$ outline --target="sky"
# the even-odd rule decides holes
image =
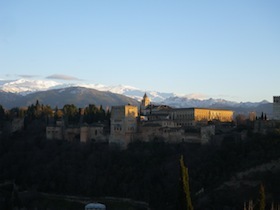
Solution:
[[[206,97],[219,98],[240,102],[244,101],[258,102],[264,100],[272,101],[273,96],[280,94],[280,0],[144,0],[23,0],[0,0],[0,80],[9,80],[23,78],[66,81],[82,81],[88,83],[108,85],[127,85],[146,90],[153,90],[163,92],[172,92],[185,95],[192,94],[200,94]]]

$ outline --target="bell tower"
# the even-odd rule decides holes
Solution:
[[[147,113],[148,108],[147,110],[147,108],[150,104],[151,102],[149,98],[146,93],[145,93],[142,100],[141,99],[140,111],[140,115],[146,115]]]
[[[141,107],[144,108],[146,108],[149,104],[150,106],[150,102],[151,102],[149,98],[146,93],[145,93],[141,102]]]

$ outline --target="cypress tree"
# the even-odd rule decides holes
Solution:
[[[5,116],[5,111],[3,107],[2,106],[1,104],[0,107],[0,121],[3,120],[4,120]]]
[[[188,173],[188,169],[185,165],[182,154],[181,156],[180,160],[181,172],[181,173],[183,188],[185,194],[187,207],[187,210],[192,210],[195,208],[193,208],[190,194],[189,179]]]
[[[260,203],[259,207],[261,207],[259,209],[261,210],[265,210],[265,192],[264,185],[262,184],[260,185],[259,194],[260,198],[258,199],[260,199]]]

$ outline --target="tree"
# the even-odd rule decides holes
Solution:
[[[48,124],[49,118],[50,120],[53,116],[53,112],[52,108],[48,105],[42,105],[42,108],[41,113],[42,111],[41,115],[41,119],[42,117]]]
[[[77,124],[79,121],[79,112],[77,107],[73,104],[66,104],[65,106],[64,104],[63,110],[64,116],[67,123],[73,124]]]
[[[63,115],[63,114],[62,110],[58,109],[57,105],[55,108],[54,117],[55,121],[60,120],[62,119]]]
[[[107,118],[106,113],[102,106],[98,107],[93,104],[89,104],[89,106],[85,108],[84,117],[84,122],[89,123],[99,122],[103,122],[108,119]]]
[[[186,198],[187,210],[193,210],[193,209],[190,193],[189,182],[188,169],[185,165],[182,154],[180,160],[181,173],[183,188]]]
[[[106,114],[105,118],[107,119],[105,120],[110,120],[111,114],[110,110],[107,108]]]
[[[34,112],[36,119],[39,119],[41,117],[43,108],[43,105],[40,104],[38,100],[36,100],[36,104],[34,108],[35,108],[35,114]]]
[[[5,115],[5,111],[3,107],[2,106],[1,104],[0,107],[0,121],[3,120],[4,120]]]
[[[260,199],[260,203],[259,207],[261,207],[258,209],[262,210],[265,210],[265,204],[266,206],[265,199],[265,192],[264,185],[262,184],[260,185],[259,194],[260,198],[258,199]]]

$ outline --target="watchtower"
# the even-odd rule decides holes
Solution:
[[[280,120],[280,96],[274,96],[273,99],[273,119],[278,120]]]

